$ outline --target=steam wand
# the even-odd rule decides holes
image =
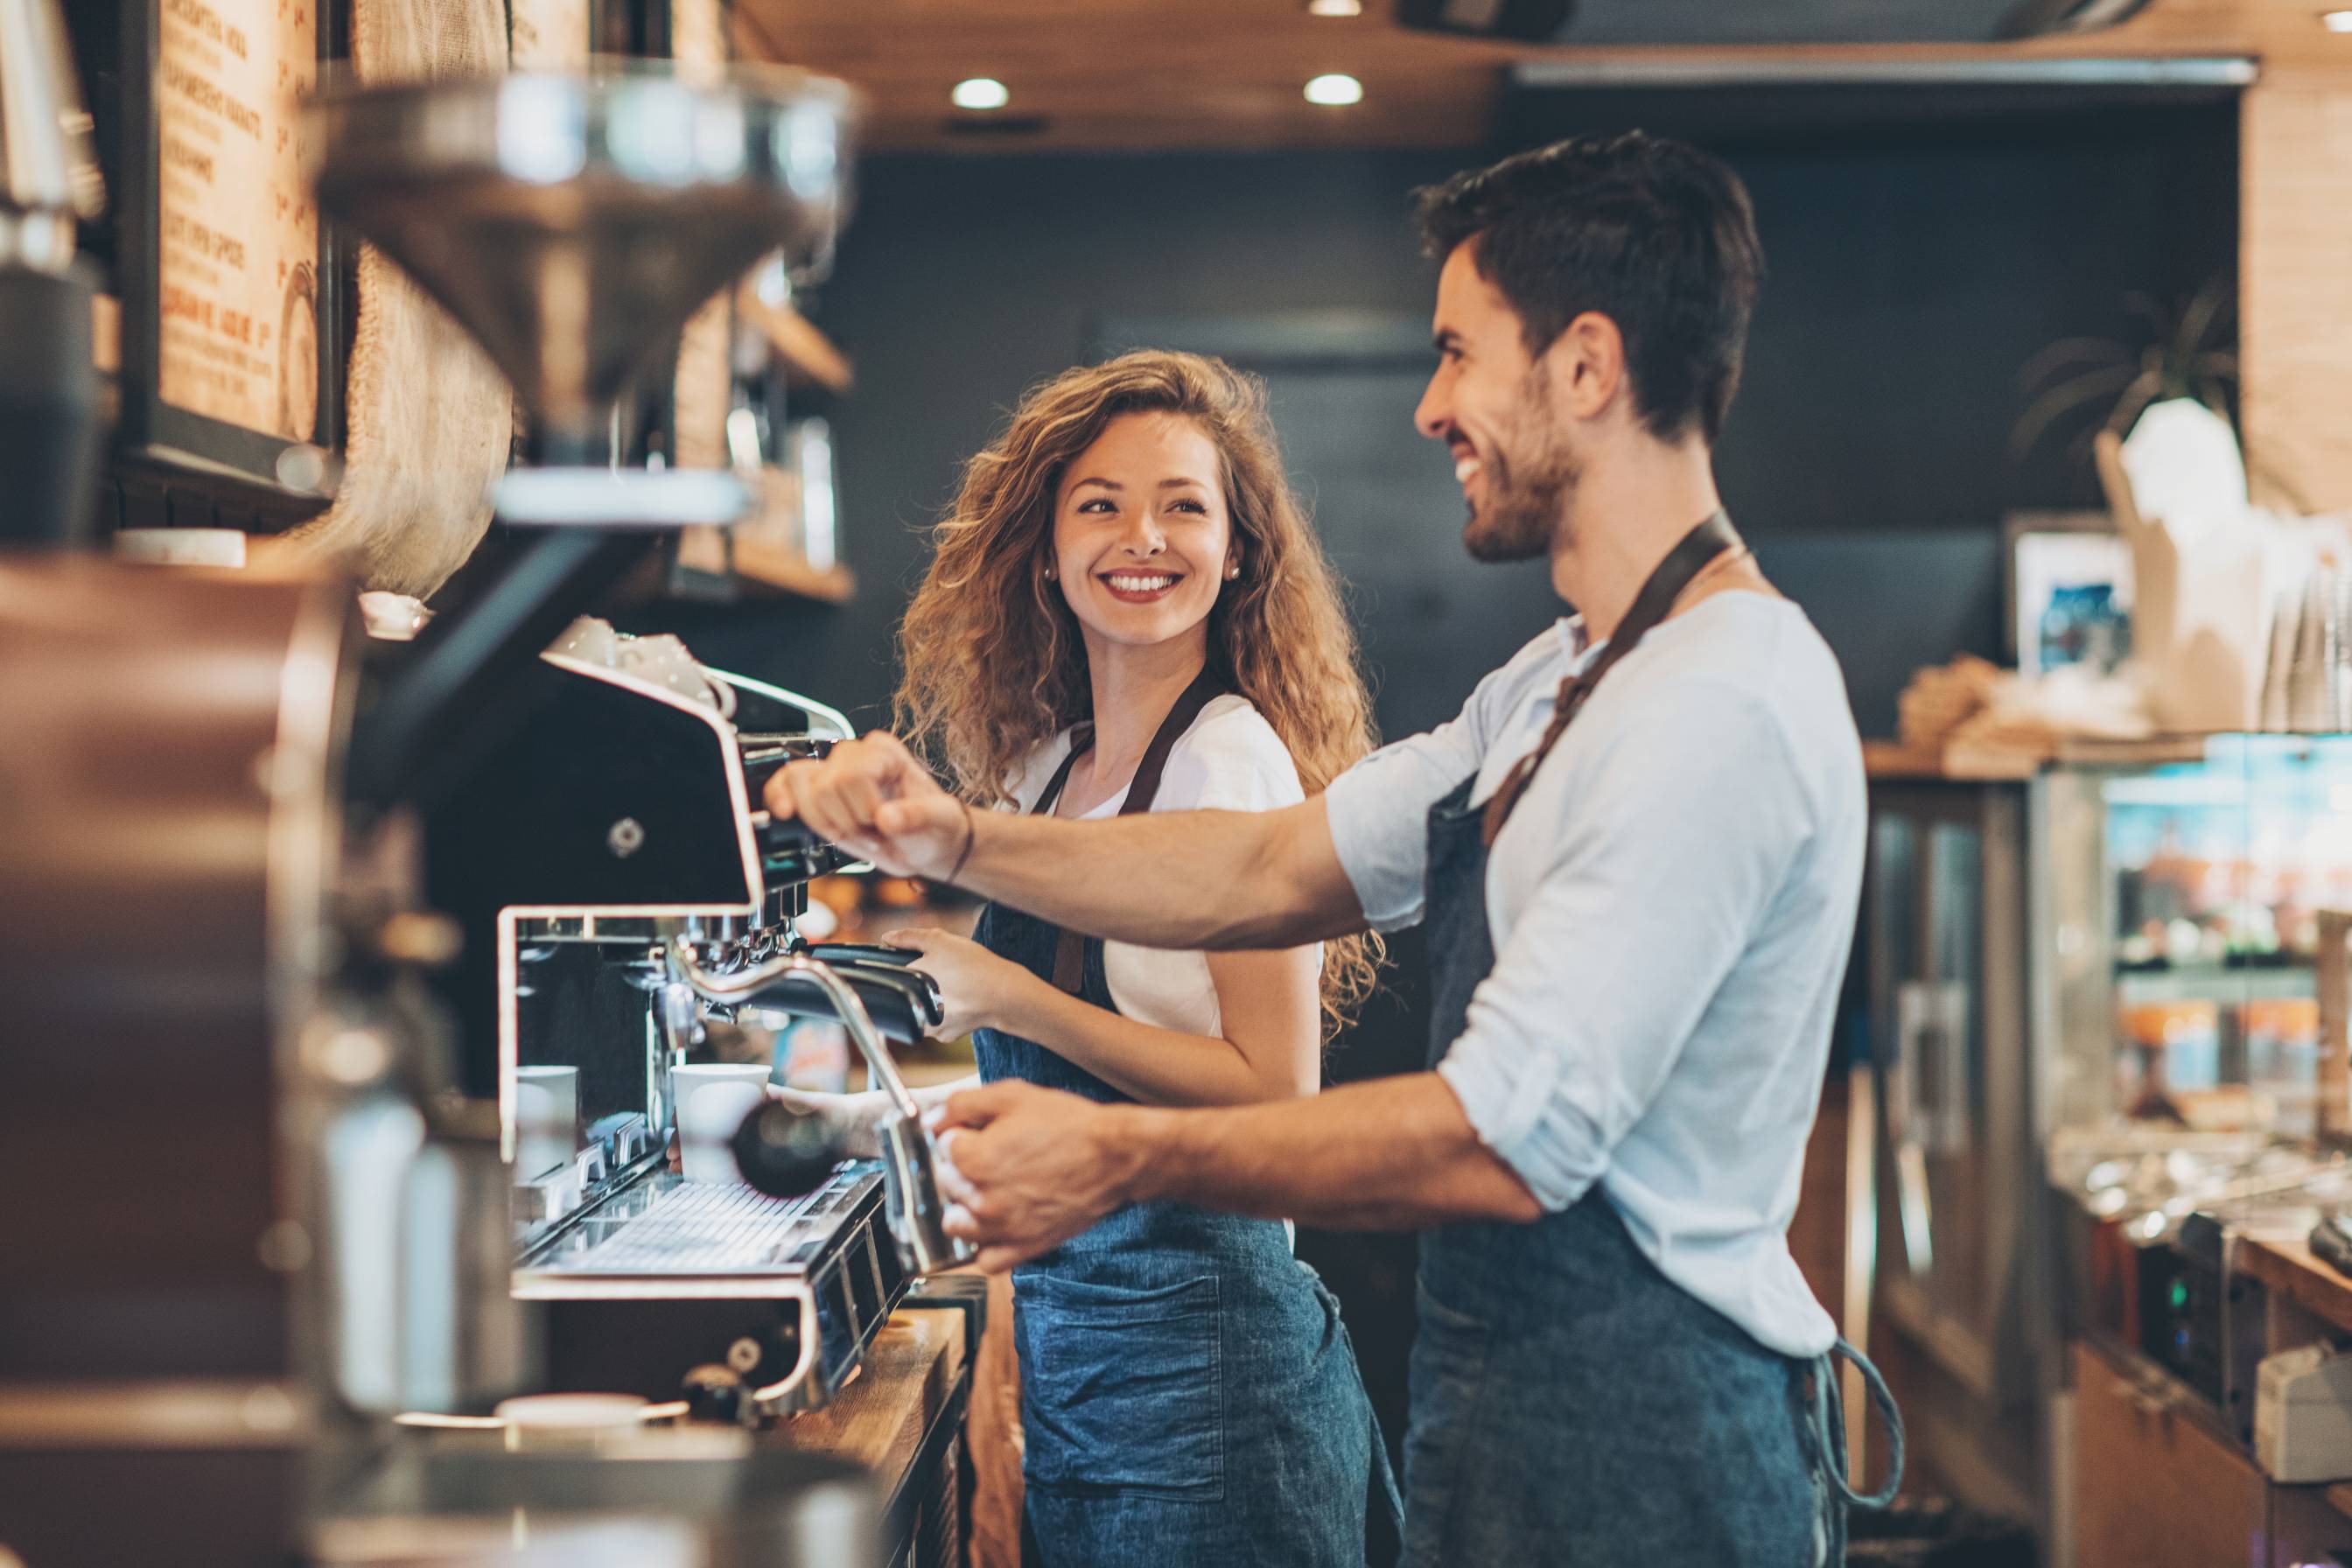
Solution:
[[[717,1003],[738,1005],[754,1002],[759,991],[788,974],[805,974],[825,993],[866,1061],[870,1076],[887,1096],[893,1110],[877,1129],[886,1177],[886,1204],[891,1232],[909,1271],[929,1274],[971,1262],[977,1253],[969,1244],[947,1236],[938,1187],[935,1147],[920,1122],[921,1110],[901,1078],[862,1000],[846,982],[824,962],[798,953],[781,954],[740,972],[716,973],[703,967],[684,941],[673,939],[668,954],[677,974],[700,995]]]

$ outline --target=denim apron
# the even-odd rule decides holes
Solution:
[[[1405,1453],[1408,1568],[1529,1563],[1604,1568],[1640,1563],[1705,1563],[1709,1568],[1798,1568],[1843,1562],[1845,1504],[1892,1498],[1858,1499],[1847,1485],[1834,1358],[1857,1361],[1886,1417],[1896,1475],[1903,1453],[1899,1422],[1874,1369],[1841,1341],[1830,1354],[1806,1362],[1769,1352],[1732,1321],[1669,1281],[1638,1248],[1599,1184],[1574,1205],[1529,1223],[1460,1221],[1423,1232]],[[1465,1031],[1471,994],[1495,964],[1486,902],[1490,809],[1470,805],[1475,774],[1430,809],[1425,914],[1432,959],[1432,1067]],[[1713,549],[1655,595],[1644,626],[1630,615],[1612,647],[1620,654],[1660,618]],[[1533,766],[1522,763],[1496,798],[1515,797]],[[1561,705],[1570,718],[1583,693],[1564,691]],[[1538,763],[1565,723],[1557,715]]]
[[[1353,1568],[1394,1562],[1400,1506],[1381,1437],[1334,1298],[1295,1256],[1284,1226],[1170,1203],[1122,1207],[1060,1247],[1014,1269],[1014,1336],[1021,1365],[1025,1478],[1024,1561],[1052,1568],[1246,1564],[1282,1568]],[[973,1043],[983,1079],[1018,1078],[1107,1103],[1130,1098],[1040,1045],[995,1030],[979,1030]],[[983,910],[976,939],[991,952],[1050,980],[1066,942],[1056,926],[998,903]],[[1114,1012],[1101,941],[1083,940],[1076,953],[1076,994]],[[1215,689],[1173,711],[1162,731],[1171,745]],[[1070,767],[1067,762],[1035,809],[1049,812]]]

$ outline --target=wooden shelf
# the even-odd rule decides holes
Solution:
[[[119,375],[121,371],[122,319],[120,301],[114,295],[100,293],[93,300],[92,324],[92,354],[94,366],[102,375]]]
[[[855,575],[839,564],[820,571],[804,557],[761,539],[738,537],[734,542],[733,559],[736,577],[747,585],[796,595],[829,604],[844,604],[855,595]]]
[[[737,292],[737,309],[742,320],[757,327],[794,373],[835,393],[846,393],[854,384],[854,369],[849,360],[816,326],[792,306],[772,306],[761,299],[748,281]]]
[[[2157,1005],[2209,999],[2226,1002],[2305,1000],[2315,996],[2315,973],[2307,960],[2299,964],[2252,965],[2198,964],[2168,968],[2118,971],[2115,980],[2116,994],[2122,1005]]]
[[[1870,779],[1894,781],[2015,782],[2032,778],[2044,765],[2042,757],[2018,752],[1970,752],[1949,748],[1937,749],[1908,746],[1899,742],[1874,741],[1864,742],[1865,771]]]
[[[2180,734],[2155,736],[2137,741],[2073,740],[2059,743],[2052,760],[2062,764],[2086,766],[2146,766],[2205,761],[2213,734]]]
[[[2314,1256],[2305,1240],[2248,1237],[2242,1240],[2235,1252],[2237,1268],[2341,1331],[2352,1332],[2352,1282]]]
[[[681,534],[667,587],[671,597],[730,603],[758,595],[787,595],[825,604],[845,604],[856,593],[856,577],[844,566],[816,569],[803,556],[761,536],[705,526],[689,528]]]
[[[2029,780],[2048,766],[2145,766],[2204,761],[2212,735],[2161,735],[2136,741],[2114,741],[2083,738],[2058,740],[2041,750],[1983,746],[1912,747],[1898,742],[1874,741],[1864,742],[1866,774],[1875,781],[2016,782]]]

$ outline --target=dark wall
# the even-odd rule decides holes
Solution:
[[[835,418],[845,556],[860,579],[858,598],[845,608],[669,615],[704,658],[766,666],[870,717],[891,689],[890,635],[924,562],[919,532],[951,498],[961,461],[990,437],[1026,386],[1078,361],[1104,317],[1356,306],[1426,314],[1434,272],[1417,258],[1403,193],[1457,166],[1450,156],[874,158],[862,167],[858,211],[814,313],[855,359],[859,384]]]
[[[2176,301],[2235,260],[2235,111],[2210,104],[1875,131],[1852,124],[1814,139],[1709,132],[1752,189],[1771,268],[1752,338],[1746,384],[1717,455],[1730,511],[1840,649],[1865,732],[1891,731],[1894,694],[1913,666],[1960,650],[2000,653],[2000,526],[2005,510],[2095,502],[2086,464],[2065,465],[2061,439],[2018,474],[2003,461],[2023,362],[2058,337],[2130,331],[2124,299],[2135,289]],[[922,563],[919,531],[951,495],[958,461],[987,438],[1025,385],[1081,358],[1103,322],[1150,317],[1213,321],[1336,309],[1426,320],[1435,268],[1417,254],[1405,194],[1476,159],[1467,154],[1302,153],[1297,155],[877,157],[865,163],[859,210],[816,313],[857,360],[859,385],[836,416],[845,551],[862,584],[852,605],[663,612],[704,657],[771,673],[873,715],[891,686],[889,634]],[[1433,507],[1422,540],[1432,573],[1458,570],[1459,502]],[[1413,460],[1409,400],[1362,437],[1384,466]],[[1420,452],[1437,494],[1451,489],[1442,451]],[[1515,591],[1512,616],[1539,621],[1542,605]],[[1484,665],[1441,678],[1465,693]],[[1343,557],[1347,518],[1325,518]]]

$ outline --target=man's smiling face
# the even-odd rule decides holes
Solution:
[[[1433,331],[1439,362],[1414,416],[1422,434],[1447,444],[1469,510],[1463,539],[1470,554],[1483,561],[1508,561],[1544,555],[1549,551],[1581,468],[1569,436],[1554,409],[1547,363],[1528,355],[1518,315],[1475,268],[1474,238],[1456,247],[1444,262],[1438,287]]]

